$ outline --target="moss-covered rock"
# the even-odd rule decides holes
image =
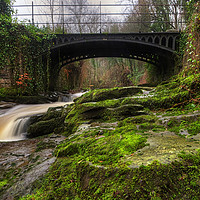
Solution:
[[[87,93],[81,97],[76,99],[75,102],[79,103],[94,102],[106,100],[110,99],[114,99],[124,97],[130,96],[134,95],[138,93],[142,93],[142,87],[137,87],[131,86],[133,87],[125,87],[117,88],[105,89],[93,90]]]
[[[188,91],[176,92],[178,91],[170,91],[172,92],[167,94],[165,93],[161,93],[157,92],[152,96],[144,98],[127,97],[123,99],[122,99],[121,103],[122,105],[131,104],[140,104],[147,108],[151,110],[166,109],[173,107],[180,106],[184,106],[184,102],[187,102],[188,99],[189,101],[190,95]]]
[[[65,121],[66,130],[66,134],[68,135],[76,131],[77,127],[82,123],[88,122],[103,121],[107,121],[107,120],[111,121],[115,121],[126,118],[127,117],[147,114],[147,113],[143,111],[143,106],[142,106],[138,104],[128,104],[119,106],[117,105],[120,105],[120,100],[109,100],[108,99],[109,103],[107,101],[93,102],[78,104],[77,103],[72,106],[67,115]]]
[[[116,108],[109,108],[108,111],[109,109],[109,113],[111,116],[118,117],[122,117],[126,118],[127,117],[141,115],[145,113],[144,110],[142,113],[141,110],[143,110],[143,106],[138,104],[125,104],[127,105],[123,105]],[[139,111],[141,112],[138,112]]]
[[[53,132],[62,132],[62,131],[64,128],[64,120],[66,116],[64,112],[64,108],[61,106],[59,107],[52,107],[48,109],[47,113],[41,115],[33,116],[30,119],[30,125],[27,131],[27,137],[31,138],[40,136],[52,133]]]
[[[40,121],[33,124],[29,126],[28,130],[26,131],[28,132],[27,137],[31,138],[40,136],[52,133],[57,128],[59,128],[63,126],[64,121],[65,117],[58,117],[56,118],[44,121]]]
[[[127,124],[134,124],[149,123],[155,123],[159,118],[153,115],[141,115],[139,116],[129,117],[125,119],[124,120],[119,122],[118,125],[119,126],[123,126]]]

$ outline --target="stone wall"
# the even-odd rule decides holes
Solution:
[[[0,69],[0,88],[5,87],[10,87],[11,86],[11,82],[9,77],[9,73],[7,69]]]

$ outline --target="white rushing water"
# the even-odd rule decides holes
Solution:
[[[80,97],[83,93],[79,92],[81,93],[70,94],[60,98],[61,99],[59,100],[63,102],[58,102],[45,104],[22,105],[17,105],[10,109],[5,112],[0,113],[0,142],[11,141],[16,141],[25,139],[25,135],[26,133],[27,127],[29,124],[29,120],[30,116],[32,116],[40,114],[47,112],[48,108],[53,107],[63,106],[67,104],[71,104],[75,98]]]
[[[45,113],[48,109],[49,107],[53,107],[64,106],[64,105],[72,103],[73,102],[58,102],[54,103],[46,104],[24,105],[18,105],[12,108],[5,113],[1,115],[0,116],[0,141],[14,141],[21,140],[25,138],[26,126],[28,122],[29,117],[35,115]]]

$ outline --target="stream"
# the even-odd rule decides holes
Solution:
[[[73,103],[73,99],[74,99],[82,95],[84,93],[75,93],[77,94],[72,94],[65,96],[60,96],[58,100],[59,102],[44,104],[40,104],[22,105],[17,105],[9,109],[4,112],[0,112],[0,142],[17,141],[22,140],[26,138],[26,131],[28,127],[29,123],[29,120],[31,116],[42,114],[46,112],[48,112],[47,111],[49,107],[53,107],[64,106],[64,105]]]

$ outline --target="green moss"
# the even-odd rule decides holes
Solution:
[[[37,146],[35,151],[38,152],[39,152],[44,149],[46,149],[55,148],[56,146],[56,144],[52,141],[44,142],[46,141],[41,141],[37,143]]]
[[[76,99],[75,102],[79,103],[94,102],[101,101],[109,99],[114,99],[129,96],[131,96],[138,93],[142,92],[142,88],[138,87],[117,87],[115,88],[106,89],[102,89],[94,90],[90,91],[79,98]]]
[[[139,125],[138,128],[139,130],[148,131],[153,130],[151,131],[158,132],[165,131],[166,129],[164,126],[153,123],[143,123]]]
[[[174,121],[169,121],[168,124],[169,128],[170,126],[169,130],[178,134],[179,134],[181,130],[189,131],[188,132],[188,134],[192,135],[196,135],[200,133],[200,120],[195,121],[193,122],[189,121],[181,120],[181,122],[179,122],[176,120]]]
[[[175,162],[167,165],[163,165],[155,161],[151,165],[145,166],[135,169],[131,169],[126,167],[114,168],[98,168],[82,160],[75,159],[75,157],[67,158],[59,158],[53,166],[42,187],[35,194],[22,198],[25,199],[61,199],[97,199],[107,200],[120,199],[199,199],[200,195],[199,184],[200,179],[199,176],[199,160],[200,155],[198,153],[194,155],[187,154],[181,155],[183,161],[179,162]]]
[[[69,157],[76,154],[81,159],[92,163],[95,165],[102,165],[107,166],[114,165],[118,164],[119,160],[123,157],[127,155],[131,154],[137,150],[145,146],[146,138],[142,136],[135,133],[136,129],[136,126],[126,126],[122,127],[114,129],[116,130],[96,129],[87,131],[82,134],[72,138],[65,143],[61,145],[56,154],[60,157],[64,156]]]
[[[109,100],[100,101],[93,103],[85,103],[87,104],[86,105],[90,106],[96,105],[94,106],[98,107],[111,108],[114,108],[120,106],[120,104],[121,100],[119,99],[113,99],[111,100],[107,99]],[[85,104],[81,104],[84,106]]]
[[[0,191],[6,184],[7,186],[8,180],[2,180],[4,181],[0,181]]]
[[[125,119],[122,121],[120,121],[118,125],[121,126],[128,124],[139,124],[147,122],[150,123],[154,123],[159,119],[155,116],[149,115],[140,115],[142,116],[129,117]]]

